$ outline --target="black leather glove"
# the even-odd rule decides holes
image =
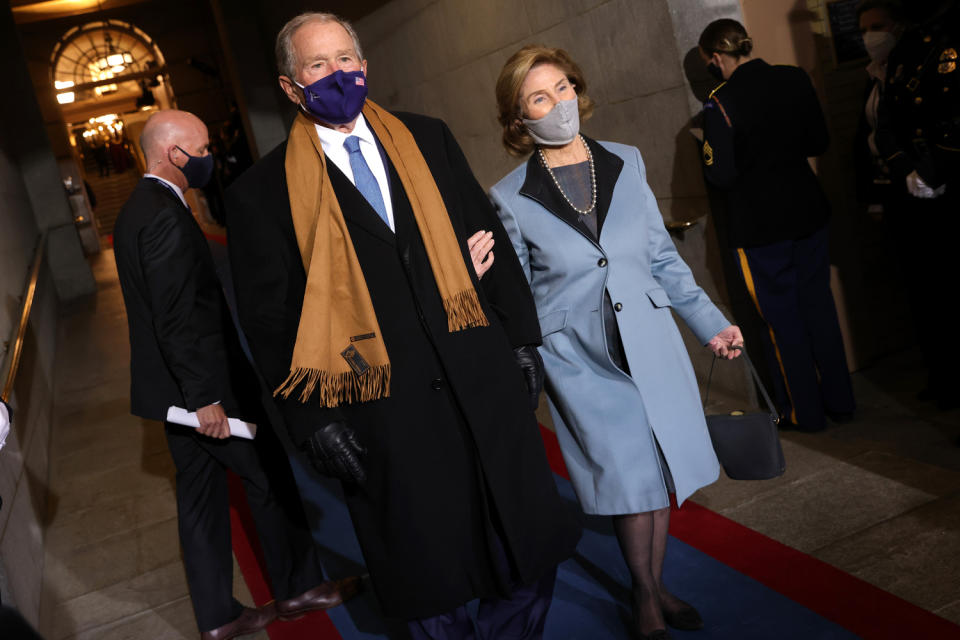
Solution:
[[[514,349],[514,353],[517,364],[519,365],[524,374],[531,400],[531,405],[534,410],[537,408],[540,394],[543,387],[544,379],[544,367],[542,359],[536,347],[531,345],[525,345]]]
[[[359,458],[367,451],[360,444],[353,429],[343,422],[337,421],[318,429],[308,440],[299,446],[316,470],[322,474],[337,478],[344,482],[353,482],[360,485],[365,484],[366,476]]]

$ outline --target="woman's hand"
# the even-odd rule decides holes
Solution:
[[[494,260],[494,255],[492,251],[494,241],[492,232],[481,230],[472,235],[468,240],[468,247],[476,274],[478,278],[482,278],[492,265]]]
[[[738,326],[731,325],[721,331],[708,342],[706,346],[718,357],[724,358],[731,360],[739,356],[744,342],[742,334]]]

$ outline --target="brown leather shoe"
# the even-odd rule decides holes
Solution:
[[[240,636],[255,633],[263,629],[276,619],[277,615],[274,603],[270,603],[258,609],[244,607],[239,617],[232,621],[215,629],[201,633],[201,640],[228,640]]]
[[[283,620],[290,620],[295,619],[310,611],[328,609],[339,605],[355,596],[361,590],[362,582],[360,576],[352,576],[347,578],[325,582],[295,597],[276,602],[276,610],[279,617]]]

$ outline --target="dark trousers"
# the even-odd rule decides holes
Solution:
[[[823,228],[809,237],[752,248],[737,250],[737,257],[746,286],[769,329],[764,337],[768,363],[780,412],[791,422],[812,431],[826,427],[825,414],[848,414],[853,412],[855,403],[836,310],[831,292],[827,229]]]
[[[476,631],[465,604],[445,614],[409,621],[408,626],[413,640],[475,640],[479,635],[479,640],[538,640],[542,638],[546,618],[552,599],[556,573],[555,567],[533,584],[523,585],[516,580],[500,540],[494,536],[493,559],[501,576],[512,576],[507,582],[511,590],[509,598],[484,598],[480,600],[477,614]]]
[[[323,579],[302,507],[295,501],[279,502],[264,471],[259,450],[262,436],[265,444],[271,444],[262,428],[255,442],[236,438],[218,440],[201,435],[194,429],[165,422],[167,441],[176,469],[176,487],[179,533],[191,598],[199,630],[203,632],[222,626],[240,616],[243,607],[233,597],[233,570],[227,470],[233,471],[242,479],[265,559],[275,599],[282,600],[298,595],[321,583]],[[279,474],[291,474],[286,459],[270,450],[269,469],[277,468]]]

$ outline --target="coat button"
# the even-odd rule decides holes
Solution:
[[[618,312],[622,310],[623,306],[620,302],[618,302],[614,304],[614,310]]]
[[[442,379],[438,378],[432,381],[430,386],[433,390],[438,391],[442,388]]]
[[[597,263],[598,267],[604,267],[608,264],[606,258],[600,258]]]

